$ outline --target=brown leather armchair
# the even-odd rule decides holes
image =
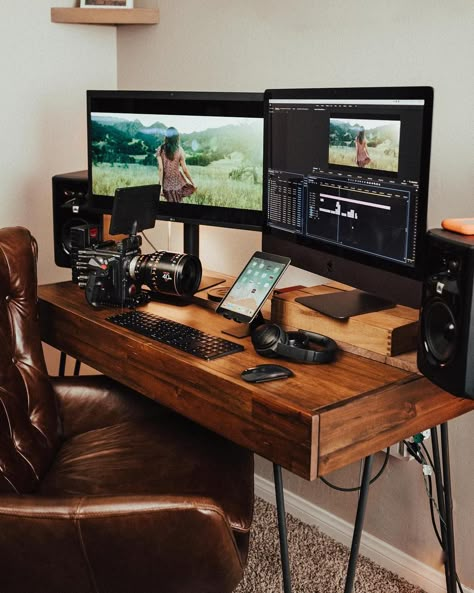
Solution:
[[[36,242],[25,228],[7,228],[0,231],[0,593],[227,593],[233,590],[243,575],[253,509],[253,454],[198,426],[104,376],[48,378],[41,346],[37,313]]]

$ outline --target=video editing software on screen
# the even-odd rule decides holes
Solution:
[[[424,100],[376,100],[280,99],[269,99],[268,114],[268,146],[267,213],[269,226],[298,236],[304,241],[313,239],[340,246],[410,267],[414,266],[416,249],[423,112]]]

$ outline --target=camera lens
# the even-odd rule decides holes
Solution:
[[[192,296],[198,288],[202,277],[202,267],[199,258],[191,255],[163,251],[159,251],[151,254],[134,257],[130,265],[130,276],[140,285],[145,285],[154,291],[179,296]]]

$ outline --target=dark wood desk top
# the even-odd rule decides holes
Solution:
[[[249,338],[238,340],[246,347],[243,352],[207,362],[104,321],[115,309],[94,310],[86,302],[84,292],[69,281],[39,287],[41,332],[44,341],[170,408],[248,448],[304,478],[312,480],[426,429],[474,409],[474,402],[449,395],[418,375],[345,352],[338,353],[337,361],[329,365],[309,365],[280,361],[294,371],[295,378],[255,385],[240,379],[242,369],[269,361],[255,354]],[[217,335],[230,323],[211,310],[195,305],[177,306],[157,302],[147,305],[146,310]]]

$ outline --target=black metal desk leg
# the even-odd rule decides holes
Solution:
[[[281,466],[273,463],[275,489],[277,509],[280,549],[283,577],[284,593],[291,593],[291,578],[289,562],[288,547],[287,533],[285,516],[284,497]]]
[[[437,427],[431,429],[433,460],[435,472],[435,480],[437,492],[437,500],[440,517],[440,532],[442,545],[444,552],[444,559],[447,593],[456,593],[456,585],[457,581],[455,557],[453,510],[451,483],[448,432],[448,427],[446,423],[441,425],[441,448],[439,441]]]
[[[453,506],[451,484],[450,463],[448,433],[448,426],[446,422],[441,425],[441,449],[443,469],[444,495],[445,518],[446,528],[446,542],[447,546],[446,551],[447,556],[446,560],[448,587],[448,593],[456,593],[456,573],[455,554],[454,533],[453,510]]]
[[[67,356],[64,352],[60,352],[60,360],[59,367],[58,376],[63,377],[65,376],[65,371]],[[77,360],[76,359],[73,374],[74,376],[78,376],[80,373],[81,361]]]
[[[373,456],[371,455],[365,458],[359,498],[350,554],[345,586],[344,593],[352,593],[359,550],[366,508],[370,483],[370,479]]]
[[[60,355],[60,360],[58,374],[59,377],[64,377],[65,375],[65,368],[67,356],[64,352],[61,352]]]
[[[80,373],[81,362],[78,360],[76,360],[75,363],[73,374],[74,376],[78,376]]]
[[[447,592],[448,591],[450,593],[450,567],[447,561],[447,552],[448,548],[447,541],[447,534],[445,517],[446,517],[444,490],[442,475],[442,471],[438,433],[437,426],[431,429],[432,446],[435,482],[437,494],[437,500],[440,517],[440,531],[441,543],[444,553],[443,563],[444,561]]]

